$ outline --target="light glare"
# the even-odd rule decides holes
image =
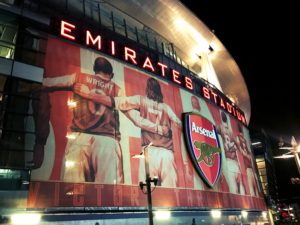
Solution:
[[[243,218],[247,218],[248,214],[248,212],[246,211],[242,211],[241,213]]]
[[[211,214],[213,218],[220,218],[221,216],[221,211],[219,210],[211,210]]]
[[[74,140],[76,138],[74,134],[67,134],[66,137],[67,139],[71,139]]]
[[[170,211],[155,211],[154,213],[156,218],[159,220],[166,220],[170,219],[171,215]]]
[[[267,212],[263,211],[265,212],[262,212],[262,216],[265,220],[267,217]]]
[[[263,143],[259,142],[254,142],[250,144],[253,146],[256,145],[261,145]]]
[[[67,160],[65,163],[66,168],[70,168],[74,167],[75,163],[76,162]]]
[[[67,104],[69,107],[70,108],[76,108],[77,104],[77,102],[71,99],[70,98],[67,102]]]
[[[285,159],[295,157],[292,155],[282,155],[280,156],[276,156],[273,158],[280,158]]]
[[[15,214],[11,215],[11,223],[15,225],[25,225],[29,224],[31,225],[38,224],[40,222],[41,218],[41,214],[33,213],[22,213],[20,214]]]
[[[132,158],[137,159],[135,158],[140,159],[145,158],[144,155],[145,154],[135,154],[137,155],[132,155]]]

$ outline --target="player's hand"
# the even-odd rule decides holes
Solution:
[[[33,151],[33,159],[32,161],[28,161],[26,164],[26,166],[32,169],[36,169],[41,167],[43,163],[44,159],[44,145],[39,144],[35,144]]]
[[[74,92],[79,95],[83,97],[85,97],[89,96],[90,92],[89,88],[87,88],[89,87],[83,84],[77,83],[74,86]]]
[[[157,128],[157,133],[164,136],[169,136],[170,130],[170,128],[166,126],[162,125],[164,126],[158,125]]]
[[[162,126],[162,134],[165,136],[169,136],[170,130],[171,129],[167,126]]]
[[[248,156],[247,152],[243,149],[240,149],[242,154],[246,157],[248,157]]]
[[[235,160],[236,156],[236,155],[235,151],[226,150],[228,151],[226,151],[225,149],[225,154],[226,158],[228,158],[234,160]]]
[[[90,92],[93,92],[99,95],[107,96],[106,95],[106,93],[101,89],[94,89]]]

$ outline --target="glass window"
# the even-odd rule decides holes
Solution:
[[[142,45],[148,46],[148,40],[147,33],[143,30],[138,30],[139,43],[144,44]]]
[[[40,84],[11,77],[0,76],[0,94],[1,98],[0,103],[0,168],[25,168],[26,157],[32,153],[35,137],[34,119],[33,114],[32,104],[38,100],[36,97],[36,91],[40,86]]]
[[[88,0],[82,3],[86,4],[85,5],[85,16],[90,19],[99,23],[100,22],[99,19],[99,11],[100,7],[99,4],[101,3],[93,1],[89,0]]]
[[[114,14],[112,14],[114,22],[115,30],[115,31],[123,36],[126,36],[125,33],[124,21],[116,15]]]
[[[17,60],[28,64],[35,65],[41,67],[43,67],[44,63],[45,55],[47,44],[47,39],[45,35],[38,31],[30,27],[21,27],[18,39],[18,46],[19,46],[16,53],[16,58]]]
[[[17,25],[17,18],[14,16],[5,13],[1,11],[0,12],[0,57],[10,58],[14,58],[15,45],[16,43],[18,26]]]
[[[137,41],[137,37],[135,27],[132,27],[129,23],[129,26],[126,22],[127,32],[128,38],[132,40]]]
[[[0,190],[24,190],[28,189],[29,173],[28,171],[17,170],[5,169],[0,169]]]
[[[111,12],[112,10],[110,6],[109,8],[109,5],[105,3],[101,4],[100,5],[100,9],[101,21],[101,25],[102,25],[112,30],[112,23]]]

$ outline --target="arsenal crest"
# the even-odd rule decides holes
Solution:
[[[217,133],[214,125],[210,121],[203,117],[198,114],[190,113],[184,114],[185,132],[187,147],[189,153],[197,172],[198,172],[207,185],[212,188],[217,181],[220,175],[221,166],[222,160],[222,156],[219,142]]]

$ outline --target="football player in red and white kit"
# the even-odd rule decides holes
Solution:
[[[245,189],[245,194],[249,195],[259,195],[255,178],[253,159],[252,159],[250,150],[248,147],[247,142],[244,136],[243,132],[243,128],[241,124],[238,124],[238,130],[239,132],[237,136],[236,135],[236,140],[240,154],[243,159],[241,160],[243,165],[243,167],[241,164],[242,174],[242,182]]]
[[[72,123],[69,129],[71,132],[67,134],[68,140],[66,147],[65,155],[61,177],[63,181],[72,182],[120,183],[124,182],[122,159],[122,154],[119,142],[120,138],[119,125],[119,117],[118,112],[112,107],[107,106],[82,97],[74,92],[73,100],[77,105],[72,109],[73,113],[73,118]],[[44,96],[39,108],[44,111],[39,114],[45,117],[37,125],[37,137],[36,141],[38,145],[45,144],[49,131],[49,125],[47,126],[50,117],[49,108],[49,97],[47,102],[47,92],[66,90],[73,91],[74,84],[83,84],[95,93],[100,93],[110,97],[121,96],[121,88],[112,81],[114,75],[111,63],[103,57],[99,57],[95,59],[93,70],[94,69],[95,75],[86,74],[80,73],[56,77],[44,78],[42,96]],[[133,110],[126,112],[126,115],[142,127],[145,126],[151,132],[162,132],[162,127],[152,123],[140,117]],[[41,163],[41,151],[36,151],[34,157],[35,162]],[[48,110],[44,106],[48,106]]]
[[[73,119],[67,136],[68,140],[66,147],[62,173],[61,174],[61,180],[68,182],[86,182],[109,183],[123,183],[124,179],[122,161],[122,153],[119,143],[120,137],[118,116],[118,112],[108,107],[84,98],[74,93],[73,100],[77,105],[72,109],[73,113]],[[104,92],[107,96],[116,96],[120,95],[120,87],[112,81],[113,75],[113,69],[109,61],[103,57],[99,57],[95,59],[93,68],[95,75],[76,73],[68,75],[55,77],[44,78],[43,83],[44,91],[71,90],[76,83],[81,83],[87,85],[91,90]]]
[[[221,111],[221,117],[222,123],[216,126],[217,132],[221,135],[225,153],[227,168],[227,170],[223,170],[224,175],[226,180],[229,185],[230,192],[235,193],[241,193],[241,176],[240,169],[237,156],[237,151],[238,149],[236,141],[233,135],[232,131],[228,122],[228,119],[224,111]]]
[[[163,102],[163,96],[159,82],[153,78],[149,78],[147,82],[146,92],[146,96],[142,96],[138,95],[134,96],[119,97],[111,98],[89,90],[87,86],[80,84],[75,85],[75,92],[82,96],[107,105],[110,107],[113,106],[119,110],[138,110],[141,117],[155,124],[160,125],[163,131],[158,133],[151,132],[141,127],[142,145],[144,147],[152,143],[152,145],[148,147],[150,175],[152,177],[157,176],[160,182],[161,186],[170,187],[177,187],[177,174],[173,150],[173,137],[171,127],[172,123],[179,125],[182,125],[180,120],[169,106]],[[139,175],[140,180],[145,180],[144,162],[140,162]]]
[[[197,97],[193,95],[192,94],[191,98],[192,112],[199,113],[200,113],[201,109],[200,103]]]

